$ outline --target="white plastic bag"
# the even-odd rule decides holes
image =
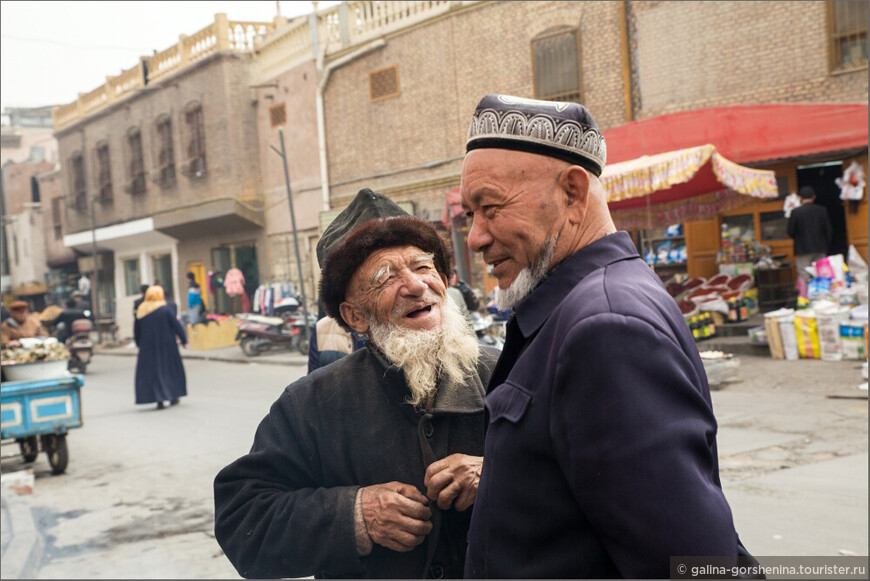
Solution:
[[[801,198],[796,194],[792,191],[785,199],[783,211],[784,211],[784,216],[787,220],[789,218],[792,211],[801,205]]]

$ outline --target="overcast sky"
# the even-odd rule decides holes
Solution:
[[[312,3],[308,1],[243,0],[231,1],[49,1],[2,0],[0,7],[0,107],[34,107],[74,102],[79,92],[88,92],[105,83],[106,76],[115,75],[137,64],[140,56],[147,56],[176,44],[180,34],[191,35],[212,23],[216,13],[226,13],[229,20],[270,22],[277,13],[277,3],[283,16],[291,17],[312,12]],[[323,1],[317,6],[321,9],[339,3]]]

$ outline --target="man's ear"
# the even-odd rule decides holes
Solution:
[[[588,206],[588,195],[590,184],[590,178],[587,170],[577,165],[573,165],[564,170],[559,177],[559,185],[566,194],[568,210],[568,215],[569,221],[579,224],[583,222]]]
[[[341,316],[344,320],[352,329],[358,333],[365,333],[368,331],[369,327],[366,317],[360,308],[344,300],[339,306],[339,309]]]

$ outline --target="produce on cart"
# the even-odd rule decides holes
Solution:
[[[72,375],[66,370],[70,355],[65,346],[53,338],[29,338],[21,340],[21,346],[0,350],[0,368],[3,378],[0,394],[0,436],[4,443],[17,443],[25,462],[35,462],[40,450],[46,453],[53,474],[61,474],[66,470],[69,455],[66,439],[67,430],[82,426],[80,389],[84,382],[82,375]]]

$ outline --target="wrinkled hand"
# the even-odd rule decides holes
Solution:
[[[443,510],[449,509],[452,505],[457,511],[463,511],[472,506],[475,500],[483,462],[483,457],[466,455],[457,453],[432,463],[427,469],[424,480],[428,498],[437,502],[437,506]]]
[[[432,530],[431,511],[427,506],[429,500],[412,485],[395,482],[369,486],[362,489],[360,500],[364,519],[367,531],[373,542],[398,552],[408,552],[421,543]]]

